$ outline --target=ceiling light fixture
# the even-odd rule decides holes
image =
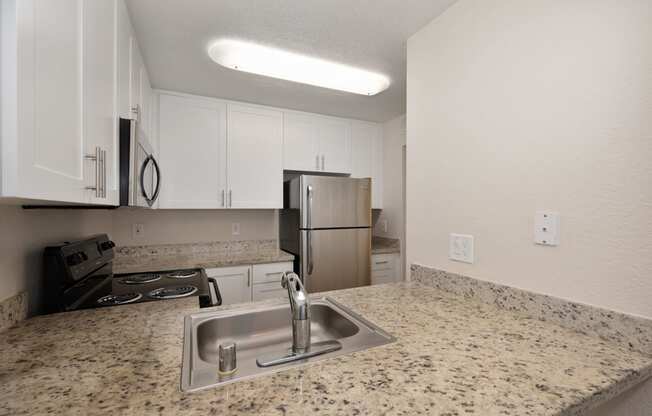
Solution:
[[[208,50],[209,57],[218,64],[231,69],[321,87],[353,93],[371,96],[380,93],[389,87],[390,81],[388,77],[380,74],[337,63],[244,41],[225,39],[220,39],[213,43]]]

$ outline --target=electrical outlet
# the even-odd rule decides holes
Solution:
[[[133,238],[144,238],[145,232],[144,225],[142,224],[133,224],[132,229]]]
[[[470,235],[455,234],[451,233],[449,240],[449,256],[450,260],[474,264],[474,237]]]
[[[550,246],[555,246],[559,245],[560,223],[559,213],[547,211],[539,211],[535,213],[534,230],[535,237],[534,238],[536,244]]]
[[[382,229],[383,227],[383,232],[386,233],[388,232],[388,220],[384,219],[382,225],[383,225]]]
[[[239,235],[240,235],[240,223],[232,223],[232,235],[236,236]]]

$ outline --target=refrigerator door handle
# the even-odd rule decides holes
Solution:
[[[308,185],[307,188],[307,205],[306,216],[307,228],[312,228],[312,213],[313,193],[313,189],[312,185]]]
[[[307,230],[307,237],[306,235],[307,241],[307,259],[308,267],[307,274],[309,277],[312,273],[314,268],[312,257],[312,245],[311,230]]]

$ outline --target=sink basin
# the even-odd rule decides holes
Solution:
[[[292,362],[282,364],[271,367],[261,367],[257,362],[258,358],[273,355],[282,355],[291,349],[292,339],[290,306],[286,300],[275,303],[213,312],[201,312],[187,316],[184,323],[184,342],[181,387],[181,391],[193,391],[229,383],[294,367],[303,364],[386,344],[395,341],[393,337],[331,298],[312,299],[311,312],[311,344],[336,340],[341,345],[341,349]],[[237,371],[229,376],[218,376],[218,345],[235,341],[237,348]]]

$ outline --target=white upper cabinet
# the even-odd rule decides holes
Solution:
[[[84,58],[85,64],[84,89],[84,120],[85,154],[94,156],[95,160],[86,158],[86,168],[87,185],[91,188],[100,186],[97,190],[90,190],[91,202],[101,204],[118,204],[117,151],[118,147],[117,140],[118,131],[117,114],[117,90],[116,73],[117,69],[115,52],[116,48],[117,0],[111,1],[84,1]]]
[[[151,114],[152,92],[148,74],[136,39],[133,34],[130,39],[130,90],[129,88],[131,118],[136,119],[147,138],[151,135]]]
[[[350,124],[348,120],[323,118],[318,124],[321,171],[325,172],[346,174],[351,173],[351,147]]]
[[[25,0],[15,1],[7,0],[2,2],[3,69],[2,92],[2,196],[42,200],[54,202],[111,204],[115,193],[108,192],[109,184],[114,179],[115,167],[113,163],[116,130],[114,120],[116,94],[115,77],[115,1],[87,2],[80,0]],[[102,161],[87,159],[100,156]],[[100,186],[100,191],[87,189]]]
[[[383,157],[383,151],[382,130],[380,125],[373,123],[354,121],[351,124],[352,160],[352,177],[361,178],[372,178],[372,208],[377,209],[382,209],[383,191],[383,181],[382,177]]]
[[[323,172],[347,174],[351,172],[351,148],[350,125],[347,120],[317,115],[302,113],[286,112],[284,124],[283,163],[284,170],[315,172]]]
[[[227,208],[226,155],[226,131],[227,111],[226,104],[215,100],[173,95],[161,93],[159,99],[158,131],[160,163],[163,172],[159,208]],[[256,149],[248,149],[253,153]]]
[[[283,138],[283,112],[258,107],[228,104],[228,132],[227,136],[228,150],[228,202],[230,208],[283,208],[282,192],[283,174],[282,158]]]
[[[319,141],[314,121],[314,117],[302,114],[286,113],[284,121],[283,154],[283,166],[285,170],[302,171],[320,171]]]

